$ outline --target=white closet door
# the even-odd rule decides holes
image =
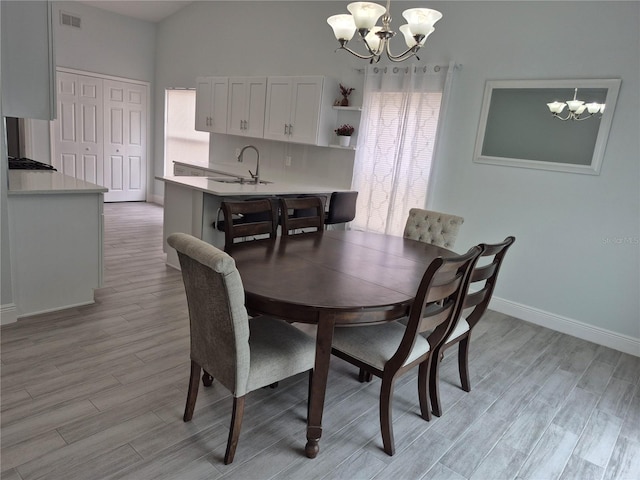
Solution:
[[[110,190],[105,195],[105,201],[144,201],[146,197],[146,176],[147,166],[146,149],[147,95],[146,86],[111,80],[104,80],[104,123],[105,127],[104,150],[104,176],[105,186]]]
[[[103,149],[102,80],[94,77],[58,72],[57,77],[58,117],[53,123],[54,152],[52,163],[57,170],[66,175],[82,179],[89,182],[103,185]]]

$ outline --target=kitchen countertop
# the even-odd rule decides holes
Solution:
[[[209,164],[175,161],[173,163],[177,165],[196,168],[217,174],[235,176],[247,178],[250,178],[248,169],[255,170],[255,162],[251,161],[240,163],[240,162],[220,164]]]
[[[344,189],[319,185],[293,183],[282,181],[258,185],[252,184],[226,183],[217,182],[211,179],[217,177],[169,176],[159,176],[155,179],[166,182],[190,188],[218,196],[241,196],[246,195],[253,196],[257,194],[262,195],[278,195],[297,194],[301,193],[308,194],[324,194],[336,191],[347,191]]]
[[[9,184],[8,195],[33,194],[55,194],[78,193],[104,193],[109,190],[105,187],[74,178],[55,171],[37,170],[9,170],[8,175],[8,182]]]

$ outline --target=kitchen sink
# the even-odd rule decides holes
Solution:
[[[207,179],[216,182],[220,183],[233,184],[254,184],[254,180],[237,177],[207,177]],[[274,182],[262,180],[258,183],[263,184],[269,184]]]

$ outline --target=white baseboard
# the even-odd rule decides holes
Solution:
[[[0,325],[3,325],[17,322],[17,309],[15,304],[11,303],[11,304],[0,305]]]
[[[538,325],[585,340],[636,356],[640,357],[640,339],[618,333],[555,314],[500,298],[492,297],[489,308],[498,312]]]

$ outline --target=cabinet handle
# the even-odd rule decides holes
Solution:
[[[248,122],[249,121],[245,120],[243,122],[244,126],[243,127],[246,131],[248,128]]]
[[[287,135],[288,135],[289,131],[288,133],[288,126],[286,123],[284,126],[284,134]]]
[[[289,135],[292,135],[293,133],[293,125],[291,124],[289,124]]]

